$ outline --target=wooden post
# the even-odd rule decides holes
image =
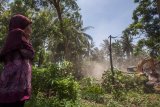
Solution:
[[[113,63],[112,58],[112,49],[111,42],[112,36],[111,35],[109,36],[110,40],[110,44],[109,48],[110,56],[110,63],[112,75],[112,84],[114,85],[115,82],[114,75]]]

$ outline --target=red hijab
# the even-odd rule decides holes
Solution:
[[[6,55],[13,52],[14,51],[21,49],[27,49],[33,52],[34,52],[34,50],[32,46],[28,41],[27,43],[27,39],[25,35],[26,35],[24,31],[24,30],[28,25],[32,23],[28,18],[22,15],[18,14],[16,15],[14,15],[11,19],[9,24],[9,28],[8,35],[6,39],[6,41],[0,53],[0,61],[4,61]]]

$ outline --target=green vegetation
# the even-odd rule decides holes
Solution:
[[[72,74],[65,74],[65,71],[68,70],[69,66],[65,66],[64,68],[60,68],[63,66],[57,65],[52,65],[46,68],[33,68],[33,79],[32,83],[33,87],[33,94],[31,100],[26,103],[26,107],[107,107],[132,107],[130,106],[137,107],[159,107],[160,105],[159,100],[160,102],[160,95],[154,91],[153,90],[153,89],[145,85],[145,84],[147,80],[146,76],[138,77],[134,74],[130,75],[122,73],[121,71],[115,70],[115,85],[114,85],[110,82],[111,78],[111,72],[109,71],[105,71],[103,75],[102,82],[96,80],[92,78],[85,78],[81,80],[77,81],[70,75]]]
[[[115,80],[112,84],[112,76],[110,70],[105,70],[101,79],[97,80],[94,78],[85,76],[85,70],[94,66],[92,62],[96,62],[101,64],[107,65],[109,61],[109,42],[106,38],[103,42],[101,49],[95,47],[91,36],[85,33],[85,31],[91,28],[90,26],[84,28],[82,17],[80,13],[80,8],[77,3],[77,0],[0,0],[0,48],[3,44],[8,31],[9,20],[12,15],[19,13],[23,14],[30,18],[32,21],[33,36],[31,37],[31,41],[35,50],[35,57],[33,61],[32,86],[32,98],[26,102],[25,107],[160,107],[160,95],[153,88],[146,85],[147,79],[144,75],[140,77],[135,74],[127,74],[122,72],[123,70],[114,69],[115,75]],[[154,50],[156,54],[156,58],[160,59],[160,45],[156,45],[160,40],[160,19],[158,16],[156,4],[156,0],[135,0],[137,4],[137,8],[133,13],[133,23],[126,28],[123,32],[122,38],[112,43],[112,49],[113,61],[116,67],[123,68],[129,65],[136,65],[139,59],[149,55],[149,51]],[[146,38],[139,40],[138,44],[133,45],[133,38],[137,36],[144,37]],[[0,66],[1,70],[3,67],[1,64]]]

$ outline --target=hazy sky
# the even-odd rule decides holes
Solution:
[[[99,47],[100,43],[110,35],[115,36],[121,36],[123,30],[131,23],[132,23],[132,15],[133,11],[136,7],[136,5],[133,1],[135,0],[77,0],[78,2],[79,7],[81,8],[81,12],[83,20],[84,27],[87,26],[93,26],[94,28],[87,31],[87,33],[91,35],[92,36],[96,46]]]

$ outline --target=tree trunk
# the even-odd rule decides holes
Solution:
[[[60,0],[53,0],[53,3],[52,0],[49,1],[54,5],[54,6],[57,12],[58,17],[60,24],[60,28],[61,32],[64,37],[63,36],[64,44],[64,58],[67,59],[68,59],[68,52],[69,54],[68,49],[68,43],[69,45],[68,37],[69,36],[65,35],[63,23],[62,12],[60,4]]]

